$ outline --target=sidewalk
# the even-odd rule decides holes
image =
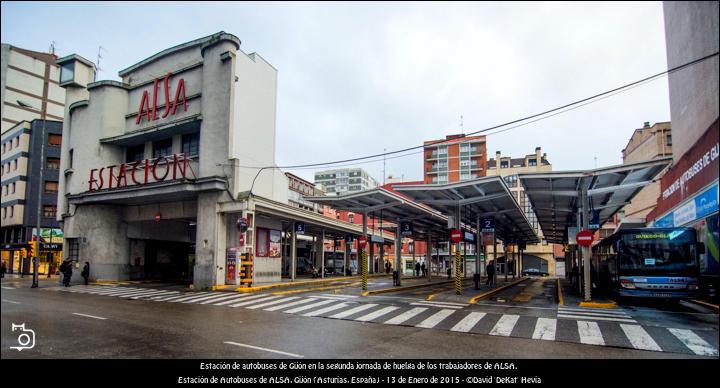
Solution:
[[[472,279],[463,283],[463,287],[461,295],[456,295],[451,283],[451,288],[434,294],[430,297],[432,301],[458,303],[469,303],[472,299],[484,296],[487,298],[525,280],[530,279],[527,277],[513,278],[509,276],[506,282],[504,275],[497,276],[495,287],[486,286],[487,277],[481,277],[478,290],[476,290]]]
[[[564,301],[564,306],[571,307],[580,307],[603,308],[617,308],[618,306],[616,302],[605,296],[596,295],[595,292],[591,294],[592,299],[589,303],[584,301],[584,296],[578,293],[575,285],[575,289],[571,285],[569,280],[564,278],[558,278],[560,285],[561,296]]]

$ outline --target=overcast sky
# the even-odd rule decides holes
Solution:
[[[47,51],[54,40],[58,56],[75,53],[94,61],[102,45],[100,79],[119,79],[116,72],[169,47],[223,30],[240,37],[243,52],[257,52],[279,70],[276,161],[280,166],[331,161],[411,147],[461,131],[459,116],[463,116],[465,134],[562,105],[660,72],[667,69],[662,7],[660,2],[624,3],[485,3],[471,4],[355,3],[288,4],[244,3],[27,3],[2,2],[2,42],[37,51]],[[497,151],[519,158],[541,146],[555,170],[584,169],[622,163],[621,153],[634,129],[646,122],[670,121],[667,78],[663,78],[587,106],[487,138],[489,158]],[[422,178],[422,155],[417,154],[386,160],[386,173],[414,181]],[[383,160],[360,165],[382,182]],[[312,182],[314,170],[292,170]]]

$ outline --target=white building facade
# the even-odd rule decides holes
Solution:
[[[230,34],[222,32],[167,49],[119,72],[122,82],[110,81],[92,82],[94,69],[89,62],[74,54],[60,59],[62,86],[66,88],[67,104],[65,115],[58,215],[65,232],[64,257],[79,262],[90,261],[92,279],[120,280],[146,278],[186,281],[201,289],[224,283],[228,215],[218,210],[222,202],[235,202],[246,193],[287,204],[287,178],[276,169],[251,169],[238,166],[274,166],[277,70],[257,54],[246,54],[240,50],[240,39]]]

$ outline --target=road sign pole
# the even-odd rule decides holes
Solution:
[[[592,285],[591,280],[591,269],[590,246],[582,246],[583,265],[584,269],[583,273],[584,277],[584,301],[591,301],[591,289]],[[588,230],[589,219],[587,187],[583,186],[581,195],[582,203],[582,216],[583,230]]]
[[[367,282],[368,280],[368,257],[367,252],[365,246],[361,246],[359,238],[358,243],[358,251],[362,251],[361,258],[362,262],[361,266],[362,270],[362,290],[367,292],[368,288]],[[363,217],[362,238],[367,240],[367,212],[363,212]]]

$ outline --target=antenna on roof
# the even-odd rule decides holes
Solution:
[[[102,70],[100,66],[100,61],[102,58],[101,53],[102,51],[106,51],[107,52],[102,46],[99,46],[98,49],[97,57],[96,66],[95,80],[97,80],[100,72]]]
[[[53,41],[52,41],[49,49],[49,53],[53,54],[54,56],[55,52],[55,43],[57,42]]]
[[[461,115],[460,118],[460,125],[461,133],[464,134],[464,130],[463,115]]]

